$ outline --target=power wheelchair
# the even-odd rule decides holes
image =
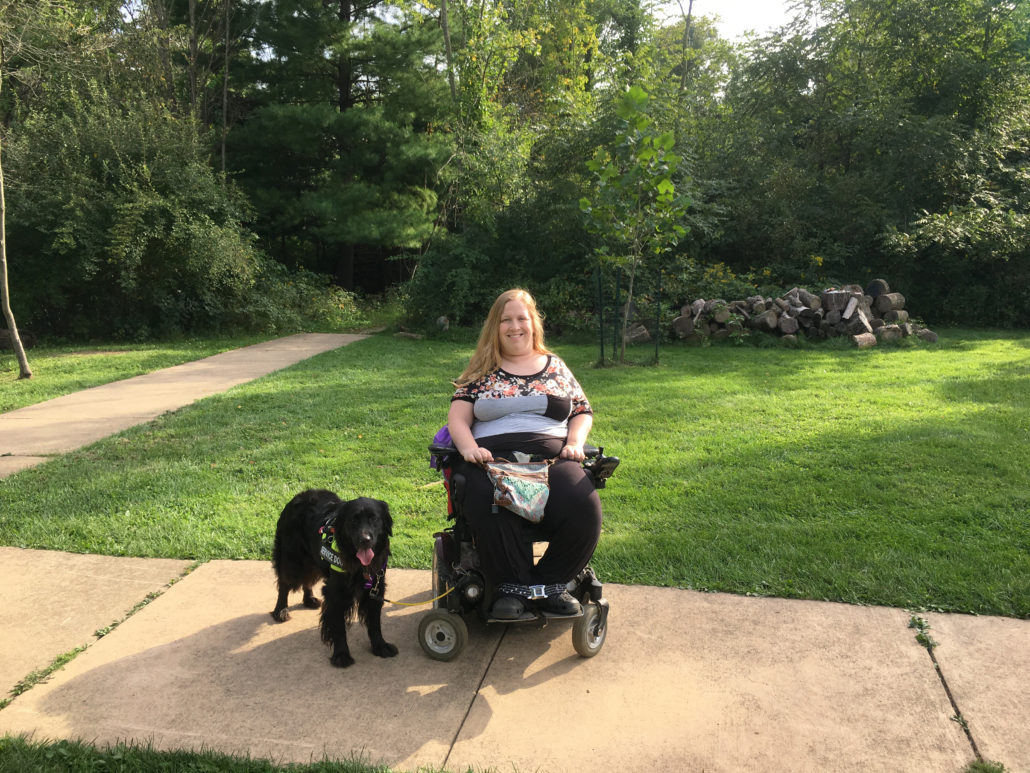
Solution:
[[[418,628],[419,643],[427,656],[438,661],[451,661],[461,653],[468,641],[468,628],[463,616],[474,611],[486,623],[535,622],[542,627],[552,618],[574,621],[572,633],[573,645],[578,655],[588,658],[597,654],[603,646],[607,633],[608,601],[604,598],[602,586],[591,567],[587,566],[566,588],[580,602],[582,609],[577,615],[556,615],[543,610],[533,610],[516,619],[497,619],[490,614],[496,594],[482,572],[474,537],[462,513],[465,477],[453,467],[461,458],[454,446],[435,443],[429,446],[433,466],[441,471],[447,493],[448,519],[453,524],[435,534],[432,562],[433,608],[424,614]],[[592,477],[597,489],[602,489],[620,462],[619,458],[605,455],[602,448],[586,445],[583,466]],[[527,521],[524,538],[532,542],[543,541],[534,537],[535,527]],[[544,586],[536,586],[543,595]]]

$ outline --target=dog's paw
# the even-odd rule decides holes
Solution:
[[[355,660],[351,657],[349,653],[343,653],[339,654],[335,654],[329,659],[332,665],[339,668],[345,668],[354,664]]]
[[[291,616],[289,610],[285,608],[281,609],[272,611],[270,614],[275,621],[279,622],[285,622],[290,619]]]
[[[313,609],[319,609],[322,605],[322,601],[314,596],[304,598],[303,603],[305,607]]]
[[[381,642],[383,643],[373,645],[372,650],[375,655],[384,658],[397,656],[398,650],[397,646],[385,641]]]

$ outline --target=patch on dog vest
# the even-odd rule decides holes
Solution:
[[[330,564],[330,569],[336,571],[341,572],[345,572],[343,561],[339,553],[336,541],[334,537],[329,545],[324,540],[320,550],[320,555],[322,559]]]

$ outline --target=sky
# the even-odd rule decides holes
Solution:
[[[770,28],[776,28],[791,21],[793,15],[788,9],[793,0],[694,0],[692,12],[695,16],[721,17],[721,21],[716,24],[721,36],[730,40],[740,40],[748,29],[764,35]],[[680,16],[680,10],[675,0],[665,0],[662,4],[667,15]],[[682,0],[683,9],[687,9],[689,0]]]

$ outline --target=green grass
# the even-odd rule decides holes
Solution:
[[[605,581],[1030,618],[1030,334],[944,330],[941,344],[856,350],[830,348],[664,347],[659,367],[592,368],[593,345],[557,345],[582,382],[598,413],[592,440],[624,460],[604,493],[605,531],[593,565]],[[268,559],[277,512],[298,489],[324,485],[346,497],[364,494],[389,500],[396,520],[392,559],[397,566],[428,568],[432,533],[443,525],[443,494],[424,447],[445,418],[451,386],[472,349],[468,339],[418,341],[378,336],[311,359],[0,482],[0,544],[118,555]]]
[[[34,375],[32,379],[19,379],[18,361],[10,349],[0,349],[0,413],[9,411],[91,387],[143,374],[158,369],[172,366],[268,339],[269,336],[253,336],[245,338],[209,338],[150,344],[100,343],[88,345],[41,346],[27,350],[26,354]]]
[[[96,771],[109,771],[113,773],[138,773],[142,771],[167,771],[171,773],[337,773],[388,773],[391,769],[385,766],[369,764],[360,760],[315,762],[310,764],[276,764],[268,760],[226,755],[214,752],[174,751],[158,751],[149,746],[137,744],[121,744],[108,748],[97,748],[91,745],[74,741],[31,742],[21,737],[6,736],[0,739],[0,773],[92,773]]]

